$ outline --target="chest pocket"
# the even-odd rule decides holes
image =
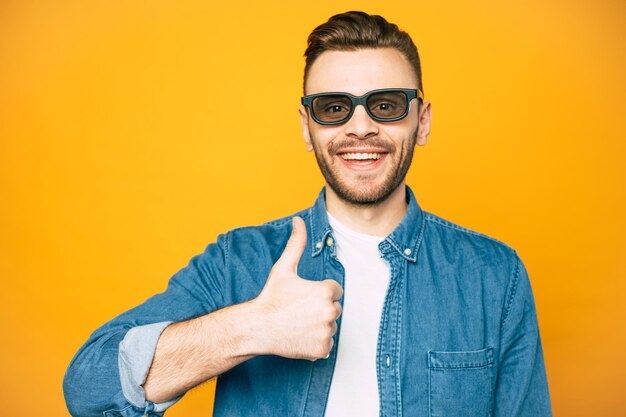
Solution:
[[[494,356],[493,347],[475,351],[442,352],[432,351],[428,353],[429,373],[430,417],[489,417],[491,413],[494,385]]]

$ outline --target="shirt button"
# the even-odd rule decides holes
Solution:
[[[386,366],[389,367],[390,367],[391,363],[391,359],[390,355],[386,355]]]
[[[328,237],[326,241],[327,246],[332,247],[334,243],[333,239],[330,237]]]
[[[323,245],[321,241],[319,242],[317,242],[315,246],[316,246],[317,249],[321,249]]]
[[[412,252],[411,249],[407,248],[402,252],[407,256],[411,255]]]

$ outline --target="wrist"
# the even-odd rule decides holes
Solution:
[[[233,339],[233,351],[238,356],[252,356],[272,353],[271,344],[271,340],[268,336],[267,326],[268,322],[266,310],[255,300],[251,300],[238,305],[237,321],[232,328],[236,330]]]

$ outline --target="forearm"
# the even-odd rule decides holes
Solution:
[[[329,279],[318,282],[300,278],[297,274],[298,263],[306,245],[306,226],[301,218],[295,217],[293,223],[292,234],[281,257],[274,265],[261,293],[253,300],[221,309],[197,318],[170,325],[160,335],[143,388],[146,399],[154,403],[169,401],[201,383],[218,375],[259,354],[272,354],[295,359],[315,360],[328,355],[333,345],[333,336],[337,329],[336,321],[341,313],[340,299],[344,291],[336,281]]]
[[[191,320],[176,323],[169,326],[162,333],[157,344],[155,354],[144,387],[146,399],[155,403],[167,401],[253,357],[264,352],[259,329],[263,323],[262,316],[252,300],[241,304],[231,306]]]

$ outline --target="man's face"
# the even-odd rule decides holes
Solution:
[[[303,106],[300,111],[303,133],[308,150],[314,150],[318,164],[327,183],[340,199],[355,205],[374,205],[383,201],[402,185],[411,162],[415,144],[426,145],[430,127],[430,103],[423,103],[418,115],[418,101],[414,98],[410,104],[410,111],[404,119],[393,122],[377,122],[370,118],[363,106],[357,106],[351,118],[345,123],[338,125],[320,125],[313,120]],[[373,90],[385,88],[401,88],[418,89],[417,81],[411,66],[403,55],[395,49],[381,48],[352,51],[327,51],[320,55],[311,67],[306,84],[306,95],[327,92],[345,92],[358,96]]]

